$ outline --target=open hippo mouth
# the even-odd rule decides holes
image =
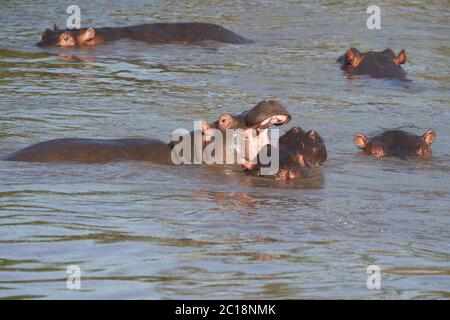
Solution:
[[[260,130],[267,129],[271,127],[272,125],[279,126],[284,124],[290,121],[290,118],[286,115],[272,115],[265,119],[261,122],[255,125],[253,128],[259,131]]]
[[[286,109],[279,102],[272,100],[259,102],[255,107],[238,115],[232,116],[234,115],[227,114],[220,116],[218,120],[207,126],[207,128],[224,130],[229,129],[237,130],[239,129],[244,131],[247,135],[251,133],[258,135],[264,132],[267,136],[267,130],[272,126],[279,126],[288,123],[292,117]]]
[[[279,103],[270,99],[269,101],[263,101],[257,104],[254,108],[240,115],[244,120],[245,124],[248,128],[261,129],[266,129],[273,125],[278,126],[288,123],[292,117],[283,106]]]
[[[237,161],[245,168],[250,169],[255,165],[250,163],[264,146],[271,143],[268,129],[272,126],[279,126],[289,122],[292,118],[288,111],[278,102],[273,100],[259,102],[256,106],[249,110],[238,115],[224,114],[211,124],[205,122],[202,126],[203,136],[204,141],[209,143],[217,130],[221,131],[222,135],[227,135],[227,130],[233,130],[232,139],[226,138],[225,143],[226,147],[232,145],[232,149],[238,150],[240,154]]]
[[[249,111],[245,112],[238,116],[245,124],[244,128],[246,145],[251,145],[254,147],[249,149],[243,166],[247,169],[254,167],[254,165],[249,165],[248,160],[254,159],[264,146],[272,143],[271,142],[268,133],[268,129],[272,126],[280,126],[289,122],[292,117],[282,105],[276,101],[272,100],[262,101]],[[249,143],[251,139],[256,139],[257,143]]]

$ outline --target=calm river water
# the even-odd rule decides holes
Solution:
[[[0,298],[144,298],[148,299],[171,298],[450,298],[450,99],[449,82],[450,30],[448,1],[413,1],[377,2],[382,10],[382,29],[371,31],[366,28],[366,2],[309,1],[299,5],[296,1],[194,1],[78,1],[84,26],[118,26],[158,21],[201,21],[218,23],[256,41],[243,46],[209,43],[199,46],[168,45],[158,46],[123,41],[89,50],[43,50],[34,46],[42,31],[54,23],[65,26],[67,1],[0,1],[0,156],[36,142],[61,137],[109,138],[150,137],[166,140],[175,128],[192,128],[194,119],[212,120],[224,112],[237,113],[250,108],[262,99],[279,99],[295,117],[283,130],[295,125],[318,130],[325,140],[330,155],[322,170],[301,182],[278,182],[267,179],[247,177],[237,170],[162,166],[140,162],[122,162],[92,165],[70,164],[41,164],[0,161]],[[419,161],[376,159],[361,155],[353,144],[353,134],[359,131],[370,133],[397,126],[419,134],[432,127],[438,132],[431,159]],[[334,60],[352,45],[362,50],[406,49],[408,60],[404,67],[411,82],[365,78],[348,80]],[[78,265],[81,270],[81,290],[66,289],[67,266]],[[369,290],[366,285],[368,265],[378,265],[381,270],[381,290]]]

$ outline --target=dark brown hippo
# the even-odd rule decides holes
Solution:
[[[219,25],[208,23],[153,23],[121,27],[84,28],[78,29],[68,29],[62,30],[55,26],[53,30],[47,29],[42,33],[42,40],[36,44],[42,47],[47,46],[70,47],[86,47],[98,45],[107,42],[123,39],[142,41],[153,44],[182,43],[187,43],[192,44],[207,40],[235,44],[247,44],[253,42]]]
[[[131,138],[125,139],[91,139],[66,138],[47,141],[35,144],[8,155],[4,160],[35,162],[56,162],[67,161],[87,163],[91,163],[124,160],[135,160],[150,161],[163,164],[173,164],[172,152],[181,140],[173,141],[167,143],[154,139]],[[191,148],[193,157],[196,153],[202,155],[204,150],[212,141],[214,129],[224,132],[228,129],[241,129],[244,133],[255,131],[262,136],[262,141],[268,141],[266,129],[272,125],[281,125],[290,121],[291,116],[281,104],[272,100],[262,101],[250,110],[237,115],[225,114],[220,116],[217,121],[210,124],[204,121],[201,122],[199,132],[192,131],[181,138],[193,142],[196,137],[200,137],[200,143],[190,143],[198,149]],[[233,142],[224,140],[224,144],[230,144]]]
[[[362,53],[357,48],[349,48],[346,53],[338,58],[337,61],[341,63],[341,68],[351,75],[359,75],[366,74],[376,78],[393,78],[404,79],[407,75],[406,71],[400,66],[406,62],[406,54],[403,49],[397,56],[390,48],[380,52],[370,51]]]
[[[171,148],[167,143],[154,139],[141,139],[137,138],[115,139],[93,139],[71,138],[62,138],[41,142],[22,149],[7,156],[4,160],[32,162],[59,162],[68,161],[86,163],[98,163],[121,160],[136,160],[151,161],[157,163],[170,163]]]
[[[307,176],[308,169],[319,166],[322,163],[327,159],[327,151],[323,140],[319,133],[313,129],[306,132],[301,127],[293,127],[280,137],[278,149],[279,151],[279,169],[273,177],[278,180],[289,180],[300,179]],[[257,165],[248,171],[253,174],[258,174],[262,166],[258,161]],[[275,151],[276,149],[269,146],[271,152]]]
[[[436,140],[436,132],[432,129],[430,129],[421,136],[408,133],[402,130],[394,130],[386,131],[380,134],[370,138],[358,132],[354,137],[354,141],[357,147],[363,150],[367,154],[378,157],[389,156],[398,157],[402,159],[413,156],[424,156],[432,154],[431,145]]]

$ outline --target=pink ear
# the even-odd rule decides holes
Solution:
[[[394,62],[398,65],[404,64],[406,61],[406,54],[405,50],[401,49],[403,50],[394,58]]]
[[[202,132],[202,133],[208,142],[209,140],[211,135],[213,135],[213,130],[217,129],[215,127],[211,125],[207,122],[201,119],[200,128]]]
[[[83,32],[82,37],[84,41],[88,41],[94,39],[96,35],[95,29],[93,28],[88,28]]]
[[[208,123],[206,121],[202,120],[201,121],[201,126],[200,124],[201,130],[204,134],[209,128],[210,130],[210,127]]]
[[[354,53],[351,47],[350,49],[348,49],[346,53],[347,59],[351,60],[352,58],[353,60],[354,54]]]
[[[364,135],[360,133],[356,133],[354,137],[354,142],[357,147],[361,149],[364,149],[367,145],[369,141],[369,139]]]
[[[427,145],[431,145],[435,140],[436,138],[436,133],[433,129],[429,129],[425,134],[424,133],[422,137],[424,141]]]
[[[359,64],[360,60],[359,50],[358,52],[358,50],[354,48],[350,48],[347,52],[346,55],[348,63],[355,67]]]
[[[314,129],[310,130],[308,133],[310,138],[314,139],[316,137],[317,133]]]

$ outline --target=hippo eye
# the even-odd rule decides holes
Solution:
[[[70,37],[67,33],[63,33],[60,37],[61,40],[65,42],[68,42],[70,38]]]

